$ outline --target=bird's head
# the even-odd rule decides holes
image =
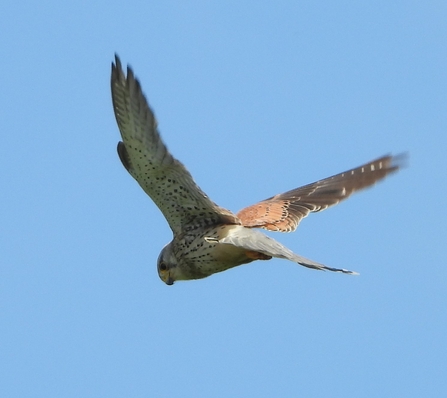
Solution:
[[[177,278],[175,276],[177,265],[177,260],[173,252],[172,247],[172,242],[164,247],[161,252],[158,258],[157,263],[157,268],[160,279],[168,285],[172,285]]]

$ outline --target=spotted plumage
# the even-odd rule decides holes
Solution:
[[[287,259],[309,268],[353,274],[354,272],[343,269],[332,268],[297,255],[275,240],[255,229],[261,228],[273,231],[287,232],[294,231],[301,220],[311,212],[318,212],[338,203],[356,191],[370,186],[399,169],[399,157],[385,156],[354,169],[272,197],[241,210],[236,214],[217,205],[199,188],[186,168],[169,153],[160,136],[154,114],[147,102],[138,82],[129,66],[125,75],[117,55],[112,66],[111,83],[113,106],[122,141],[118,143],[118,155],[123,165],[155,203],[163,213],[173,233],[173,240],[162,249],[157,263],[159,276],[166,284],[172,284],[177,280],[200,279],[236,266],[258,260],[268,260],[274,257]]]

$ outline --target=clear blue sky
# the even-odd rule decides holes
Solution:
[[[5,397],[327,397],[442,396],[447,394],[446,367],[447,348],[446,183],[447,117],[447,3],[443,1],[337,1],[191,1],[111,1],[96,2],[6,1],[0,15],[1,85],[0,96],[1,166],[0,293],[0,396]],[[358,277],[313,271],[285,261],[257,262],[200,280],[166,286],[157,278],[156,260],[160,250],[171,238],[171,232],[160,212],[120,164],[115,150],[119,135],[112,109],[109,82],[114,52],[133,67],[157,115],[164,140],[213,200],[234,211],[264,198],[340,172],[387,153],[409,152],[409,167],[380,184],[327,211],[307,217],[296,233],[273,236],[300,254],[334,267],[343,267],[361,272]]]

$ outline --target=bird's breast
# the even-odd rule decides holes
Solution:
[[[200,279],[218,272],[221,272],[233,267],[253,261],[258,258],[253,257],[244,249],[228,244],[219,243],[219,240],[225,237],[231,232],[234,227],[241,227],[232,225],[219,225],[211,227],[202,228],[189,232],[176,242],[175,247],[175,254],[181,268],[182,273],[185,279]]]

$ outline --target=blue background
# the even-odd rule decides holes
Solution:
[[[5,1],[0,16],[1,83],[0,96],[1,167],[0,292],[0,395],[4,397],[239,397],[325,397],[442,396],[447,393],[446,370],[446,246],[447,50],[447,3],[443,1],[264,1],[111,1]],[[156,257],[172,235],[161,213],[122,167],[115,152],[119,134],[110,103],[110,66],[115,50],[134,69],[157,116],[162,135],[170,150],[187,166],[203,190],[220,205],[235,211],[259,200],[354,167],[389,152],[410,154],[408,167],[372,189],[322,213],[309,216],[294,234],[274,234],[276,238],[301,255],[331,266],[357,270],[359,277],[313,271],[282,260],[253,263],[201,280],[165,286],[156,274]]]

